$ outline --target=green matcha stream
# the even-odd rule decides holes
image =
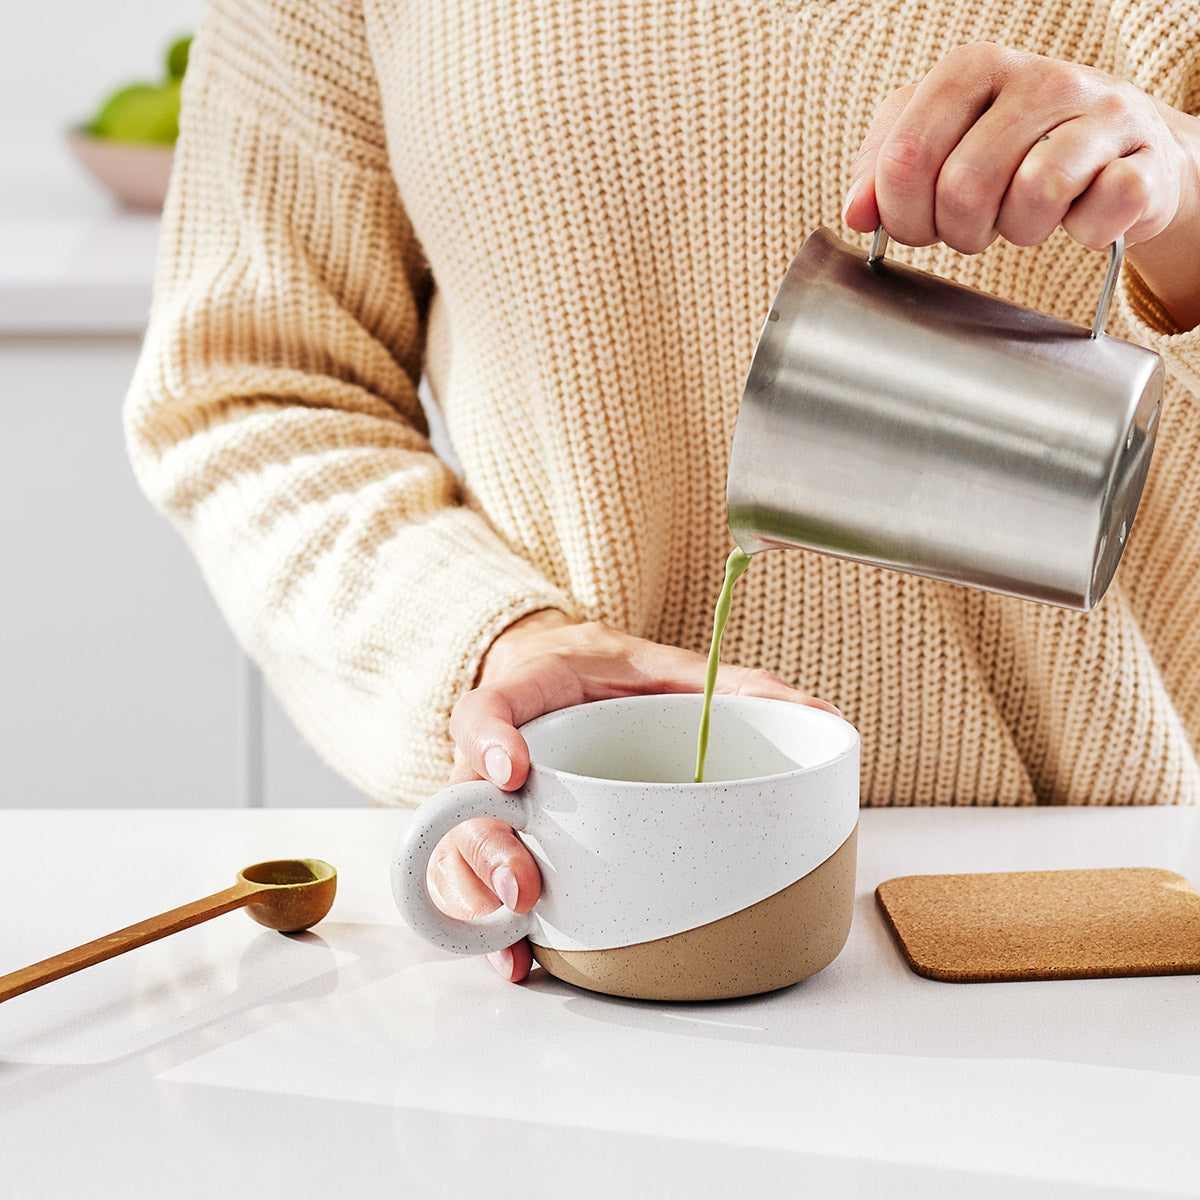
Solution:
[[[736,547],[727,559],[724,581],[715,611],[713,634],[708,657],[703,705],[698,740],[695,782],[702,782],[707,752],[712,702],[720,658],[720,651],[723,632],[729,616],[734,585],[750,564],[750,556]]]

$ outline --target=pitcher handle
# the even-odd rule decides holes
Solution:
[[[1104,331],[1122,265],[1124,250],[1124,235],[1119,235],[1110,246],[1110,257],[1097,308],[1089,337],[1094,340]],[[873,266],[884,259],[889,242],[889,236],[880,223],[875,230],[867,258],[868,264]]]

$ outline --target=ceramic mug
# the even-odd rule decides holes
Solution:
[[[401,914],[412,929],[436,947],[459,954],[486,954],[528,936],[536,961],[553,975],[589,990],[642,999],[701,1000],[756,994],[799,982],[832,962],[848,937],[854,900],[859,783],[859,736],[851,724],[825,711],[778,699],[715,696],[704,783],[693,783],[701,695],[640,695],[594,702],[549,713],[521,727],[532,759],[524,787],[509,794],[482,780],[453,785],[418,808],[395,848],[392,887]],[[427,862],[440,839],[459,822],[476,817],[495,817],[513,826],[538,862],[542,893],[531,913],[519,915],[503,908],[476,922],[449,918],[433,905],[426,887]]]

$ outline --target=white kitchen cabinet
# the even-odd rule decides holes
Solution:
[[[0,447],[0,755],[0,806],[211,806],[236,805],[321,806],[362,803],[363,797],[316,759],[269,695],[255,721],[254,681],[182,541],[137,489],[121,441],[120,407],[137,355],[137,338],[0,338],[0,393],[8,410]]]
[[[0,429],[0,807],[314,806],[361,805],[365,799],[318,760],[260,684],[235,643],[182,540],[139,491],[125,453],[120,408],[136,361],[152,275],[157,223],[84,200],[57,213],[22,210],[9,191],[0,204],[0,400],[6,410]]]
[[[119,412],[137,353],[137,338],[83,339],[46,337],[0,339],[0,392],[7,410],[0,450],[0,559],[4,574],[0,613],[0,802],[6,806],[217,806],[240,802],[238,681],[240,656],[181,541],[138,491],[125,457]]]

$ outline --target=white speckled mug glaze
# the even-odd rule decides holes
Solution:
[[[407,924],[434,945],[459,954],[488,953],[528,936],[538,962],[555,975],[589,989],[640,998],[688,1000],[723,998],[780,988],[813,974],[833,960],[848,935],[854,896],[855,835],[859,800],[859,737],[851,724],[811,707],[760,698],[717,696],[714,700],[705,783],[692,783],[701,695],[628,696],[547,713],[522,728],[533,762],[526,786],[508,794],[481,780],[448,787],[420,807],[397,845],[392,868],[393,895]],[[428,860],[438,841],[460,821],[482,816],[497,817],[516,828],[542,870],[542,895],[532,912],[521,916],[502,909],[481,921],[457,921],[437,911],[424,885]]]

